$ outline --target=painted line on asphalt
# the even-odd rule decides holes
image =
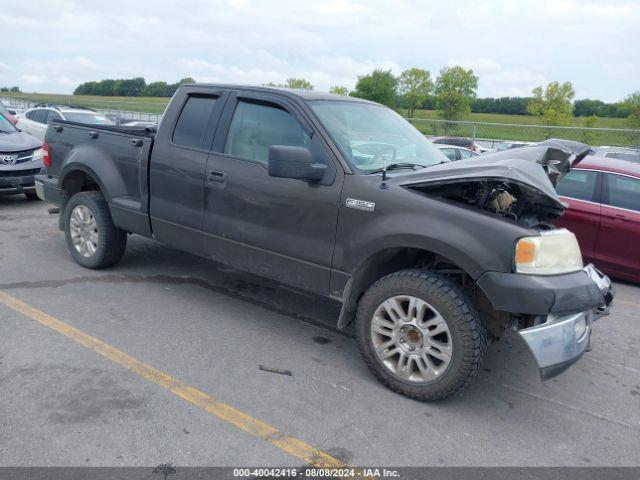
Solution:
[[[192,404],[250,434],[265,440],[283,451],[319,468],[343,468],[348,467],[343,462],[297,438],[287,435],[276,428],[251,416],[244,412],[227,404],[218,401],[206,393],[179,380],[75,328],[52,316],[0,291],[0,303],[61,334],[108,359],[130,370],[139,376],[164,388]]]

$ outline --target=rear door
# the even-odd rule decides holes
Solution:
[[[600,173],[594,170],[587,170],[573,169],[561,180],[557,187],[557,193],[568,207],[560,219],[555,222],[557,226],[566,228],[576,234],[583,256],[588,260],[596,259],[596,241],[600,227],[602,179]]]
[[[596,249],[599,255],[599,260],[605,268],[627,278],[635,276],[640,278],[640,250],[637,245],[640,240],[640,179],[626,175],[606,173],[605,178],[602,212],[602,221]]]
[[[198,254],[203,254],[202,220],[204,205],[204,189],[206,165],[210,146],[225,97],[223,93],[205,89],[201,93],[196,90],[190,94],[175,98],[174,101],[181,103],[174,125],[164,129],[165,125],[161,125],[162,135],[157,135],[154,145],[149,169],[150,217],[155,238],[170,245]]]
[[[215,260],[300,288],[328,294],[331,262],[334,246],[343,173],[330,153],[320,134],[315,134],[301,107],[280,96],[261,93],[238,93],[236,97],[228,101],[207,167],[204,225],[206,253]],[[270,177],[267,168],[269,147],[273,145],[288,145],[309,148],[313,161],[327,164],[327,172],[322,182],[314,183],[293,179]]]

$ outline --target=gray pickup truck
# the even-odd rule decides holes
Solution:
[[[60,224],[72,257],[87,269],[114,266],[124,254],[129,233],[150,237],[174,247],[342,302],[338,327],[354,323],[363,359],[381,383],[400,393],[419,400],[438,400],[457,392],[477,374],[490,339],[498,339],[507,328],[518,330],[537,361],[543,379],[557,375],[582,356],[589,346],[593,320],[606,311],[613,297],[610,280],[591,266],[584,267],[575,235],[552,225],[565,209],[554,191],[554,183],[588,152],[586,144],[556,141],[452,163],[412,126],[387,107],[359,99],[312,92],[220,85],[185,85],[174,95],[157,130],[51,121],[45,144],[47,174],[36,177],[38,196],[60,207]]]

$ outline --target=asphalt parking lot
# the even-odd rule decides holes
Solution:
[[[120,265],[105,271],[84,270],[70,259],[55,215],[47,214],[47,205],[18,196],[0,198],[0,293],[0,338],[0,466],[150,466],[168,462],[181,466],[305,466],[301,451],[320,452],[351,465],[433,466],[466,465],[491,466],[636,466],[640,464],[640,287],[618,283],[615,311],[595,324],[591,352],[565,374],[542,384],[530,353],[515,334],[492,346],[479,379],[458,395],[440,403],[425,404],[409,400],[383,388],[365,368],[351,334],[334,330],[339,305],[181,253],[140,237],[130,237],[127,253]],[[260,370],[258,366],[291,371],[291,376]],[[65,327],[51,328],[57,320]]]

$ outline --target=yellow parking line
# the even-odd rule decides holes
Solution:
[[[110,360],[130,370],[140,376],[168,390],[187,401],[213,415],[237,427],[274,445],[280,449],[317,467],[337,468],[346,467],[344,463],[328,454],[298,439],[285,434],[269,424],[254,418],[238,409],[216,400],[207,394],[161,371],[154,368],[99,340],[7,294],[0,292],[0,303],[54,330]]]

